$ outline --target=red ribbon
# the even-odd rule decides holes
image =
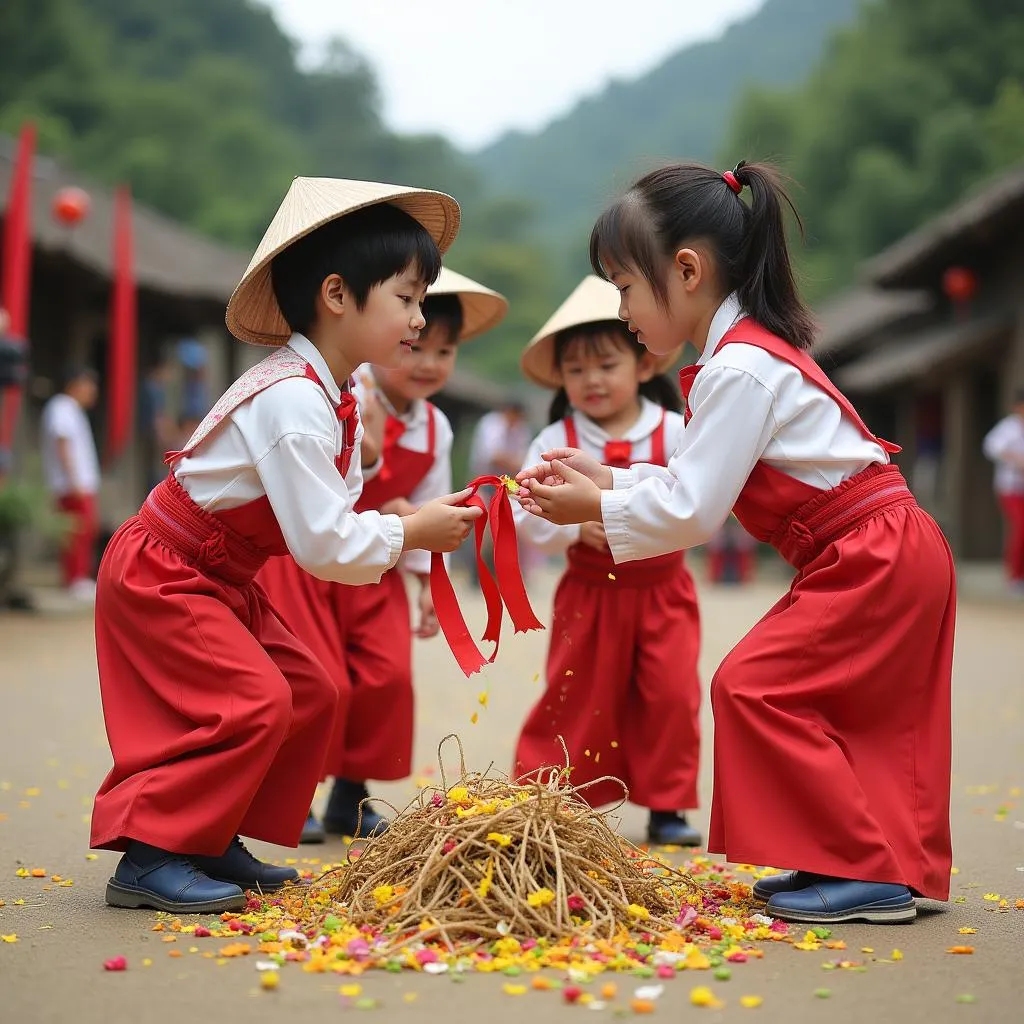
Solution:
[[[388,480],[392,474],[388,464],[387,456],[397,445],[399,441],[406,431],[406,426],[401,420],[394,416],[388,415],[385,422],[382,451],[383,463],[379,472],[379,479],[383,481]]]
[[[494,643],[494,649],[490,657],[485,658],[468,630],[441,554],[435,552],[432,557],[430,583],[435,612],[440,627],[462,671],[468,677],[495,660],[498,652],[503,607],[507,608],[516,633],[544,628],[532,610],[521,574],[515,528],[510,499],[503,480],[497,476],[481,476],[469,483],[472,493],[462,504],[467,507],[478,507],[485,513],[475,521],[475,547],[480,584],[487,610],[487,621],[482,639]],[[482,556],[482,543],[488,525],[492,535],[496,580],[491,574]],[[479,495],[480,487],[494,486],[495,493],[488,506]]]
[[[603,460],[606,465],[624,468],[630,465],[632,458],[632,442],[623,440],[610,440],[605,443]]]

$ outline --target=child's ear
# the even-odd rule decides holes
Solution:
[[[657,369],[654,356],[648,351],[644,351],[638,360],[637,373],[638,382],[642,384],[648,382],[656,375]]]
[[[326,311],[332,315],[341,316],[345,314],[347,303],[346,289],[342,278],[337,274],[330,274],[321,282],[319,297]]]

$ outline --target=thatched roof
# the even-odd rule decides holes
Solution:
[[[887,248],[864,264],[863,270],[866,280],[883,287],[911,287],[934,283],[939,273],[954,261],[963,262],[971,249],[989,247],[999,238],[1019,234],[1024,227],[1024,164],[1020,164],[985,187]]]
[[[248,255],[210,240],[185,228],[142,204],[134,203],[134,220],[136,268],[138,287],[170,295],[225,303],[248,264]],[[34,165],[31,220],[34,243],[41,249],[63,254],[105,278],[112,276],[113,191],[93,185],[49,158],[37,156]],[[72,231],[56,223],[51,213],[51,205],[56,192],[66,186],[79,186],[88,191],[92,207],[87,218]],[[15,140],[0,134],[0,197],[6,206],[16,149]]]
[[[878,348],[861,358],[842,367],[831,375],[842,389],[854,392],[873,392],[897,386],[908,380],[923,376],[933,369],[956,360],[972,358],[980,348],[1005,336],[1012,325],[1012,320],[1005,313],[972,321],[944,325],[903,338],[893,338],[891,343]]]
[[[892,326],[915,315],[929,311],[933,305],[933,298],[926,291],[887,291],[866,287],[857,287],[844,292],[824,304],[817,312],[821,328],[814,350],[816,356],[838,352],[883,329]]]

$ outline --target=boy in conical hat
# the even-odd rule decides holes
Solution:
[[[366,360],[391,365],[415,343],[424,324],[420,305],[460,222],[458,205],[445,194],[399,186],[342,180],[296,178],[228,305],[226,323],[235,337],[273,350],[227,389],[182,451],[169,454],[170,473],[109,544],[99,571],[96,607],[97,656],[106,727],[114,763],[95,800],[91,846],[125,851],[107,888],[107,903],[121,907],[148,906],[175,913],[224,911],[244,906],[244,889],[272,890],[297,877],[294,871],[260,862],[245,849],[239,834],[294,847],[320,774],[334,720],[338,690],[314,656],[284,625],[253,578],[269,555],[287,552],[318,578],[354,584],[377,583],[407,549],[454,550],[479,512],[457,506],[468,492],[428,503],[408,516],[354,511],[363,484],[357,451],[362,430],[348,378]]]
[[[315,580],[289,556],[269,560],[258,579],[295,633],[309,645],[339,687],[339,705],[324,771],[334,780],[323,826],[310,811],[302,841],[323,842],[325,830],[342,835],[367,835],[384,827],[384,821],[367,803],[366,779],[395,780],[410,775],[413,743],[412,624],[403,573],[418,577],[417,637],[431,637],[438,632],[429,586],[430,556],[423,552],[411,552],[375,586],[355,587]],[[382,407],[381,445],[363,448],[364,489],[356,507],[408,515],[425,502],[451,491],[452,429],[446,416],[428,400],[442,390],[454,368],[458,346],[496,326],[507,312],[507,301],[499,293],[444,267],[423,303],[426,325],[419,339],[395,366],[368,364],[356,372],[356,394],[364,411],[369,404]]]

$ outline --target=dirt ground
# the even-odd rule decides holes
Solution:
[[[198,953],[171,958],[152,926],[153,914],[107,909],[102,890],[117,858],[108,852],[87,860],[88,815],[93,793],[109,763],[98,698],[90,616],[43,597],[44,615],[0,618],[0,937],[0,970],[0,1022],[31,1024],[211,1019],[264,1021],[326,1019],[356,1011],[342,1006],[336,978],[284,969],[277,992],[261,992],[251,957],[218,964]],[[1024,605],[998,601],[982,588],[962,601],[956,653],[953,818],[956,872],[950,904],[923,904],[917,922],[909,926],[840,926],[834,930],[866,971],[822,970],[825,954],[771,945],[762,960],[736,966],[730,981],[718,983],[702,972],[683,973],[667,984],[655,1014],[665,1019],[744,1020],[749,1013],[794,1022],[1007,1022],[1019,1019],[1024,990],[1024,910],[1013,909],[1024,888]],[[417,645],[417,775],[433,768],[438,740],[449,731],[461,734],[471,768],[509,765],[516,729],[539,690],[546,635],[506,637],[498,662],[482,679],[463,680],[441,639]],[[381,973],[360,978],[364,994],[378,1001],[368,1012],[381,1021],[520,1022],[527,1013],[540,1024],[585,1012],[548,991],[508,997],[499,977],[476,975],[455,984],[451,977]],[[702,587],[704,680],[738,636],[775,600],[785,584],[773,578],[746,588]],[[277,858],[299,857],[307,868],[342,858],[341,842],[295,851],[264,847],[256,852]],[[710,798],[712,716],[706,705],[702,801]],[[690,990],[708,984],[726,1005],[717,1011],[690,1006]],[[401,807],[414,793],[414,781],[374,788]],[[538,612],[547,613],[552,580],[547,575],[530,582]],[[633,839],[642,839],[643,813],[628,807],[622,814],[622,831]],[[123,974],[103,971],[103,960],[124,954],[130,966]],[[622,1006],[640,981],[619,978]],[[16,877],[20,867],[46,869],[45,879]],[[764,997],[757,1010],[741,1009],[741,995]],[[974,955],[949,955],[955,945],[973,945]],[[483,687],[489,691],[489,706],[481,711],[476,698]],[[477,622],[482,618],[476,601],[466,600]],[[693,818],[706,831],[706,810]],[[71,884],[51,882],[54,873]]]

